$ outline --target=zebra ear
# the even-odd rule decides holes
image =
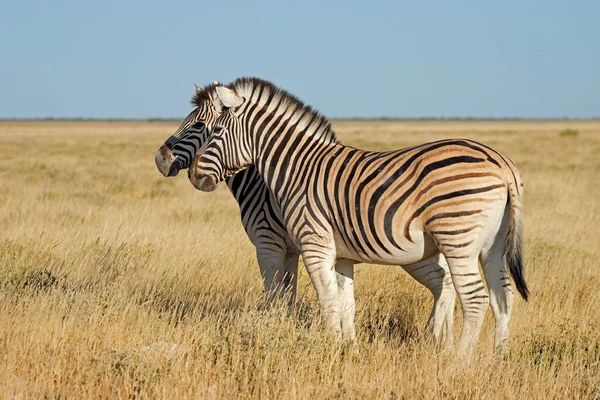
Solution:
[[[222,86],[217,86],[216,89],[217,94],[222,103],[224,107],[229,108],[233,108],[237,107],[243,103],[243,98],[236,93],[232,90]]]
[[[223,104],[219,97],[217,96],[213,97],[211,96],[213,106],[214,106],[218,113],[221,113],[223,110]]]

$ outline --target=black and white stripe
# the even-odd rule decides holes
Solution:
[[[277,202],[254,167],[249,167],[225,179],[230,190],[239,205],[242,223],[249,238],[256,248],[257,259],[266,291],[271,293],[271,298],[276,298],[289,291],[292,302],[296,292],[298,262],[300,250],[291,240],[282,221],[281,211]],[[157,153],[156,162],[159,169],[165,176],[175,176],[180,169],[188,168],[190,164],[190,154],[194,154],[207,140],[213,124],[220,112],[222,106],[216,96],[215,85],[210,85],[198,91],[191,101],[195,108],[186,118],[177,130],[166,142]],[[434,297],[434,303],[427,327],[427,332],[436,340],[443,335],[446,344],[451,343],[455,293],[445,260],[441,257],[434,257],[420,263],[405,268],[414,278],[430,290]],[[340,297],[350,299],[345,304],[345,309],[352,313],[354,309],[353,284],[351,278],[353,273],[352,262],[340,259],[335,267],[338,276]]]
[[[464,322],[460,342],[461,353],[469,353],[478,337],[487,305],[491,304],[496,320],[496,346],[501,354],[506,347],[508,328],[514,296],[508,278],[510,272],[521,295],[526,299],[528,291],[523,275],[522,254],[522,184],[517,168],[509,159],[487,146],[465,139],[444,140],[390,152],[364,151],[340,144],[326,118],[288,93],[268,82],[253,78],[241,78],[228,87],[217,87],[217,93],[224,108],[216,123],[210,139],[198,152],[189,172],[191,182],[200,190],[214,190],[218,182],[244,168],[255,167],[279,205],[286,230],[301,251],[304,262],[319,296],[326,325],[353,335],[353,317],[345,314],[335,288],[336,276],[332,269],[336,259],[385,264],[409,265],[440,254],[446,258],[454,285],[461,301]],[[481,262],[491,296],[487,295],[477,262]]]

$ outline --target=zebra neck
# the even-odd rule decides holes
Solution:
[[[267,190],[255,167],[250,167],[237,173],[231,177],[224,179],[230,191],[240,206],[247,198],[255,195],[257,191]]]
[[[307,184],[321,169],[326,159],[344,146],[335,141],[325,140],[316,136],[303,134],[305,132],[285,132],[285,126],[279,134],[275,133],[264,139],[255,159],[256,169],[268,188],[274,195],[280,205],[285,208],[286,204],[297,190],[299,186]]]

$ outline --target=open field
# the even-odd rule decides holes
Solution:
[[[178,124],[170,122],[0,122],[0,398],[291,398],[502,398],[600,398],[600,121],[433,121],[336,121],[334,125],[343,143],[374,150],[393,149],[448,137],[465,137],[484,142],[514,159],[525,181],[526,274],[532,293],[529,303],[517,298],[514,308],[509,356],[504,362],[495,362],[492,355],[493,321],[489,310],[476,354],[469,364],[457,362],[447,353],[439,354],[420,337],[432,303],[430,295],[398,267],[359,265],[356,273],[358,348],[337,343],[320,329],[315,295],[305,271],[301,270],[297,311],[289,317],[285,308],[266,309],[253,248],[242,229],[237,205],[223,183],[216,193],[200,193],[191,186],[185,173],[170,179],[161,177],[154,164],[154,153]],[[567,128],[579,129],[579,136],[560,136],[560,131]],[[460,309],[457,303],[455,339],[460,331]]]

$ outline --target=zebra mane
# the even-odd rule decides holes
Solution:
[[[215,83],[205,85],[200,91],[196,91],[190,100],[190,104],[195,107],[200,107],[204,101],[211,101],[217,97],[216,90],[215,91],[216,86]]]
[[[292,109],[289,119],[297,120],[299,128],[308,127],[304,132],[308,135],[312,136],[322,141],[333,143],[338,143],[335,133],[328,118],[310,105],[306,104],[297,97],[289,92],[280,88],[268,81],[255,77],[243,77],[238,79],[226,86],[238,94],[253,102],[266,107],[271,111],[280,110],[281,114]],[[256,97],[258,93],[260,97]]]

